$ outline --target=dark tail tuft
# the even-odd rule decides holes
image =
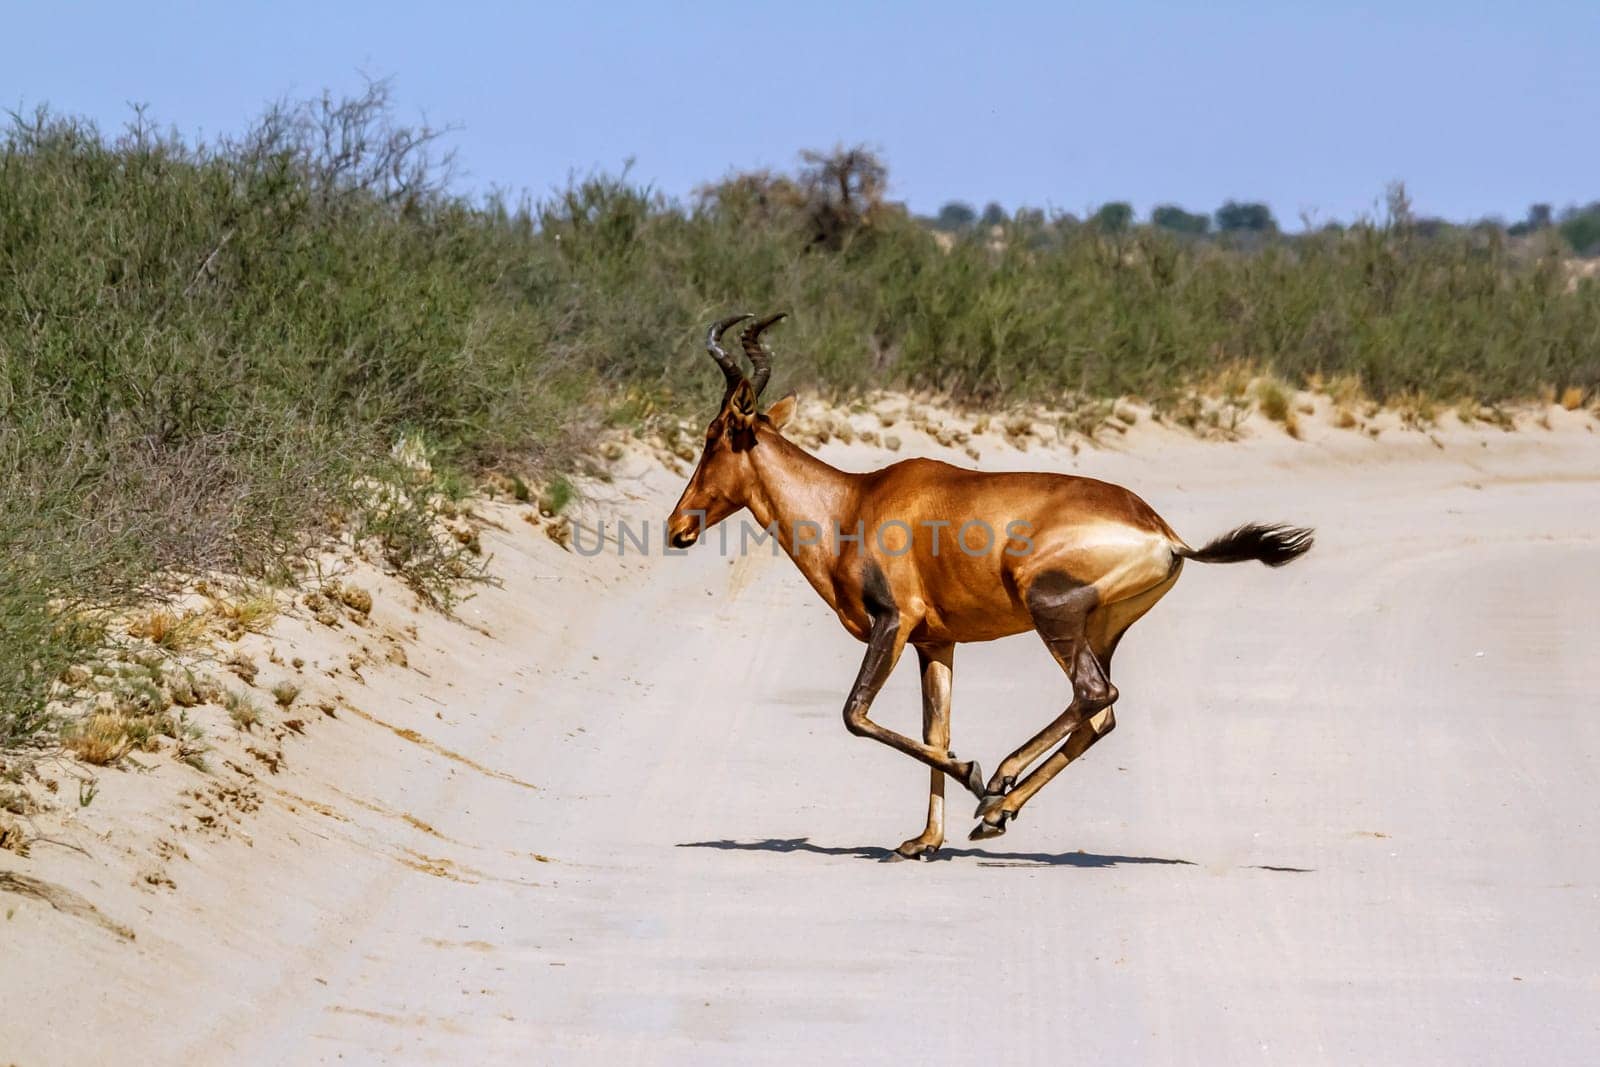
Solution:
[[[1250,523],[1241,526],[1207,544],[1199,550],[1179,549],[1176,553],[1183,558],[1205,563],[1230,563],[1256,560],[1270,567],[1280,567],[1298,558],[1310,550],[1314,543],[1313,530],[1278,524]]]

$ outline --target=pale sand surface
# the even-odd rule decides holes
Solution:
[[[784,558],[723,559],[704,545],[681,559],[565,553],[505,505],[486,505],[484,541],[503,586],[483,590],[447,621],[373,577],[375,627],[418,626],[407,666],[373,665],[311,687],[345,700],[288,742],[278,774],[256,766],[252,798],[196,800],[207,779],[169,759],[140,772],[104,772],[95,803],[63,815],[26,859],[0,852],[0,869],[67,890],[136,937],[21,892],[0,892],[0,1063],[667,1062],[1571,1063],[1593,1060],[1600,1038],[1600,436],[1587,414],[1556,412],[1553,429],[1387,432],[1378,440],[1312,425],[1303,443],[1265,426],[1238,444],[1202,443],[1142,422],[1106,449],[1020,451],[984,441],[982,467],[1074,470],[1130,485],[1195,545],[1245,519],[1290,520],[1319,528],[1314,553],[1286,570],[1195,565],[1118,652],[1118,732],[1048,787],[1002,838],[969,846],[970,808],[953,785],[948,850],[933,864],[879,862],[922,823],[927,772],[908,758],[844,732],[839,711],[862,652]],[[953,747],[989,768],[1063,705],[1067,685],[1036,638],[1025,636],[957,651]],[[662,520],[683,478],[637,456],[611,486],[595,485],[587,513]],[[285,617],[262,643],[323,663],[356,638]],[[911,733],[919,723],[914,666],[904,660],[874,708],[879,721]],[[822,454],[860,470],[893,458],[880,449],[833,444]],[[901,452],[959,456],[909,432]]]

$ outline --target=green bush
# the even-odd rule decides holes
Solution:
[[[1151,222],[1153,226],[1180,234],[1203,235],[1209,231],[1211,221],[1208,215],[1190,213],[1177,205],[1165,204],[1152,209]]]
[[[1101,231],[1114,234],[1126,231],[1132,224],[1134,212],[1131,204],[1124,202],[1109,202],[1100,206],[1089,219],[1090,223]]]
[[[1216,211],[1216,227],[1221,232],[1270,233],[1277,231],[1277,225],[1268,206],[1258,202],[1239,202],[1230,200]]]
[[[1583,256],[1600,256],[1600,203],[1593,203],[1581,209],[1575,209],[1565,213],[1559,228],[1562,236],[1575,252]]]

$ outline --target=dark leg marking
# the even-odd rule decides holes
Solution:
[[[1098,591],[1092,586],[1078,581],[1063,573],[1052,572],[1040,576],[1028,590],[1025,600],[1036,629],[1073,684],[1075,701],[1095,706],[1090,713],[1115,702],[1116,692],[1094,654],[1088,638],[1087,627],[1089,615],[1099,604]]]

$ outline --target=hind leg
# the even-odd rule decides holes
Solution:
[[[969,834],[969,839],[978,840],[998,836],[1005,832],[1006,825],[1039,790],[1115,727],[1114,710],[1108,705],[1074,726],[1061,747],[1021,781],[988,812]]]
[[[953,644],[933,646],[917,646],[922,682],[923,720],[923,741],[928,747],[941,751],[948,751],[950,742],[950,707],[953,679]],[[921,834],[902,843],[895,851],[899,856],[909,859],[931,859],[944,842],[944,806],[945,774],[941,770],[930,768],[930,779],[927,822]]]
[[[1115,701],[1117,695],[1091,642],[1091,624],[1099,604],[1099,595],[1095,587],[1076,582],[1064,574],[1048,573],[1040,576],[1024,595],[1035,628],[1074,688],[1072,700],[1059,716],[1007,757],[988,781],[978,812],[980,816],[994,809],[1023,771],[1059,742],[1084,718]]]
[[[1155,584],[1133,595],[1109,604],[1089,603],[1087,595],[1067,591],[1041,597],[1038,610],[1030,594],[1029,605],[1042,638],[1073,684],[1074,699],[1059,717],[1001,762],[978,807],[977,816],[984,820],[972,833],[973,838],[997,836],[1032,795],[1115,726],[1111,707],[1119,696],[1109,677],[1110,662],[1123,633],[1175,585],[1182,565],[1175,565]],[[1066,744],[1013,791],[1013,785],[1029,766],[1065,738]]]
[[[978,807],[977,814],[981,816],[995,809],[999,802],[1012,788],[1024,771],[1065,737],[1091,712],[1079,698],[1079,677],[1093,679],[1087,687],[1095,702],[1105,700],[1107,704],[1115,702],[1118,696],[1116,688],[1110,683],[1107,663],[1103,667],[1090,644],[1087,653],[1079,655],[1077,667],[1061,663],[1074,685],[1074,699],[1059,716],[1003,760],[987,784],[985,794]]]

